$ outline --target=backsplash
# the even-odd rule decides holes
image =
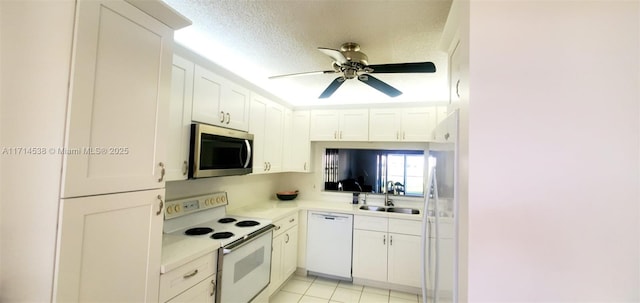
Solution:
[[[241,208],[262,201],[275,199],[275,193],[279,190],[278,186],[280,178],[279,174],[265,174],[263,175],[252,175],[220,177],[196,179],[183,181],[174,181],[166,183],[166,199],[170,200],[183,197],[194,196],[220,191],[226,191],[229,199],[228,210]]]

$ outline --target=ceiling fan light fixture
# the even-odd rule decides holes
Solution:
[[[340,50],[318,47],[318,50],[333,59],[332,65],[333,71],[325,71],[301,73],[269,77],[270,79],[302,75],[318,74],[319,73],[325,74],[342,73],[342,76],[335,78],[327,88],[322,93],[319,98],[328,98],[340,87],[345,80],[357,78],[360,81],[390,97],[397,97],[403,93],[399,90],[369,74],[376,73],[432,73],[436,72],[436,66],[431,62],[423,62],[401,63],[379,64],[369,65],[367,55],[360,51],[359,44],[352,42],[342,43]]]

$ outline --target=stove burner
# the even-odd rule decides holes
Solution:
[[[219,233],[215,233],[210,237],[213,239],[224,239],[229,238],[233,236],[234,236],[234,234],[230,232],[217,232]]]
[[[237,221],[235,218],[222,218],[217,221],[220,223],[229,223]]]
[[[213,231],[213,229],[208,227],[197,227],[195,228],[191,228],[185,231],[185,235],[193,236],[194,235],[203,235],[209,233]]]
[[[236,223],[235,225],[239,227],[249,227],[259,225],[260,223],[256,221],[250,220],[246,220]]]

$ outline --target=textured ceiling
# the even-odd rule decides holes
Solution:
[[[163,0],[175,9],[193,21],[193,25],[176,32],[175,39],[179,43],[295,106],[365,103],[410,102],[442,102],[448,98],[447,79],[447,55],[437,48],[451,3],[451,0],[371,0],[257,1],[231,1]],[[378,78],[401,90],[404,94],[393,99],[354,79],[347,81],[330,99],[318,99],[319,95],[337,75],[312,75],[301,77],[274,79],[267,78],[275,75],[331,69],[332,59],[318,51],[317,46],[338,49],[343,42],[357,42],[372,64],[431,61],[436,64],[438,71],[433,74],[376,74]]]

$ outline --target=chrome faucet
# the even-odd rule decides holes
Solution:
[[[388,198],[389,191],[390,189],[393,190],[394,186],[394,182],[392,181],[388,181],[386,184],[384,201],[384,205],[387,206],[394,206],[394,205],[391,199]],[[392,193],[393,194],[396,192]]]

